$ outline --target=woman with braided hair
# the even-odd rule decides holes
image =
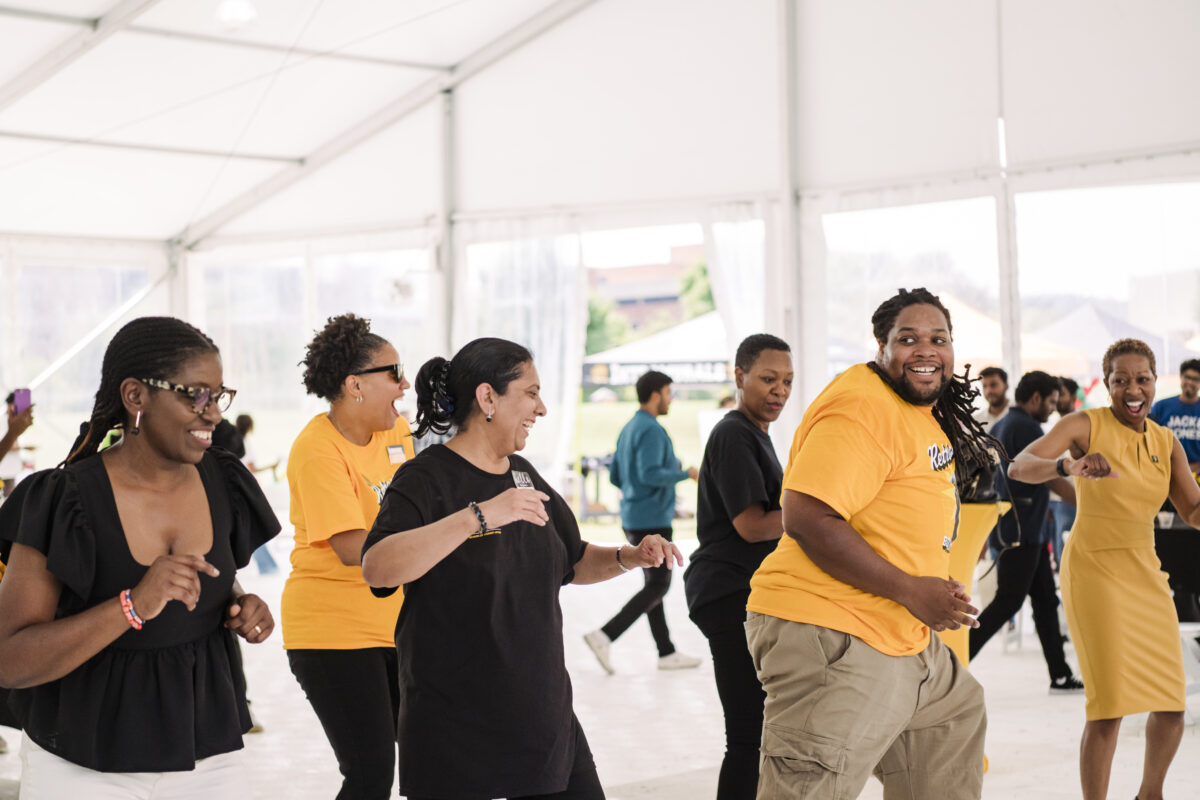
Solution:
[[[410,428],[394,407],[409,385],[395,347],[371,330],[369,321],[351,313],[330,318],[306,348],[304,380],[306,391],[329,402],[328,410],[316,415],[299,434],[291,449],[286,469],[290,495],[290,518],[295,530],[290,572],[282,596],[282,627],[290,667],[307,696],[334,751],[343,780],[338,800],[381,800],[390,796],[395,762],[395,722],[398,699],[395,650],[391,638],[402,599],[399,595],[385,601],[372,596],[359,569],[362,546],[394,473],[414,455]]]
[[[276,534],[280,527],[256,481],[233,455],[210,448],[212,431],[235,393],[223,385],[219,350],[204,333],[176,318],[150,317],[133,320],[118,331],[107,348],[90,423],[62,465],[29,476],[0,509],[0,554],[9,566],[0,587],[0,684],[14,689],[12,702],[25,732],[21,795],[24,800],[147,797],[156,789],[184,799],[244,795],[247,777],[238,752],[250,724],[235,633],[253,644],[266,640],[275,626],[268,608],[259,597],[241,592],[235,571],[248,563],[252,551]],[[119,442],[98,455],[98,446],[112,427],[125,431]]]
[[[639,546],[599,547],[584,542],[570,508],[526,460],[518,455],[537,419],[547,414],[531,354],[522,346],[502,339],[483,338],[465,345],[451,360],[433,358],[417,374],[418,432],[458,430],[448,443],[423,450],[392,482],[363,550],[363,576],[384,597],[403,585],[405,598],[395,630],[402,699],[398,721],[400,792],[411,800],[517,798],[537,797],[541,800],[598,800],[604,797],[585,736],[573,712],[571,686],[565,664],[559,589],[567,583],[596,583],[631,569],[683,563],[677,547],[658,535],[647,536]]]

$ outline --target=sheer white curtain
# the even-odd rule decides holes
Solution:
[[[769,327],[766,286],[767,260],[766,209],[761,201],[715,205],[706,212],[704,226],[708,272],[715,302],[725,328],[730,348],[735,349],[742,339],[753,333],[767,331]]]
[[[580,238],[569,218],[555,218],[531,220],[465,222],[457,227],[460,270],[455,283],[453,334],[455,349],[480,336],[495,336],[518,342],[532,351],[541,382],[541,393],[548,410],[547,417],[538,422],[522,455],[530,460],[551,484],[560,488],[568,468],[579,393],[586,324],[586,282],[580,259]]]

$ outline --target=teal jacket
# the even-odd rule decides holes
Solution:
[[[674,453],[672,441],[666,431],[651,414],[640,408],[619,434],[609,475],[611,483],[622,491],[620,510],[622,527],[627,530],[640,530],[671,527],[675,505],[675,484],[688,478],[688,471],[680,469],[681,465]]]

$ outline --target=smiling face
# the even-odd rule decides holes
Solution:
[[[948,383],[954,367],[954,355],[948,324],[944,314],[936,307],[928,304],[915,304],[903,308],[898,314],[885,342],[881,342],[875,361],[890,378],[894,387],[905,400],[915,405],[931,405],[937,401]]]
[[[348,411],[363,420],[371,431],[388,431],[394,427],[399,414],[394,404],[403,397],[410,384],[403,374],[399,383],[395,380],[391,371],[384,371],[352,376],[357,382],[359,393],[363,399],[361,403],[346,404]],[[388,343],[376,349],[372,354],[369,364],[363,369],[368,369],[399,363],[398,352]]]
[[[794,376],[790,354],[785,351],[768,349],[760,352],[748,371],[744,372],[740,367],[735,368],[735,381],[740,394],[738,409],[754,423],[765,431],[770,423],[778,419],[790,395]]]
[[[1186,403],[1195,403],[1200,397],[1200,372],[1194,369],[1184,369],[1180,375],[1181,395],[1181,399]]]
[[[1121,423],[1140,432],[1144,430],[1145,422],[1154,398],[1156,377],[1150,366],[1149,359],[1142,355],[1128,353],[1115,357],[1112,361],[1109,375],[1105,376],[1105,383],[1110,395],[1112,412]]]
[[[532,361],[522,365],[520,374],[507,385],[504,395],[490,394],[494,406],[492,422],[480,421],[473,424],[482,425],[499,451],[508,454],[521,450],[525,447],[529,433],[538,418],[546,415],[547,410],[540,396],[540,379]]]
[[[212,432],[222,417],[214,402],[199,416],[194,409],[194,401],[189,397],[176,391],[145,387],[140,434],[146,443],[166,459],[184,463],[198,463],[211,445]],[[214,352],[195,356],[185,362],[179,370],[161,378],[172,383],[194,388],[208,388],[218,392],[222,385],[223,375],[220,355]]]

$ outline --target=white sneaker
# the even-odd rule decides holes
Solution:
[[[677,651],[669,655],[658,658],[658,669],[663,670],[673,670],[693,668],[698,667],[702,662],[700,658],[687,655]]]
[[[602,630],[597,630],[584,635],[584,640],[591,650],[604,670],[611,675],[615,673],[614,667],[612,666],[610,654],[611,640]]]

